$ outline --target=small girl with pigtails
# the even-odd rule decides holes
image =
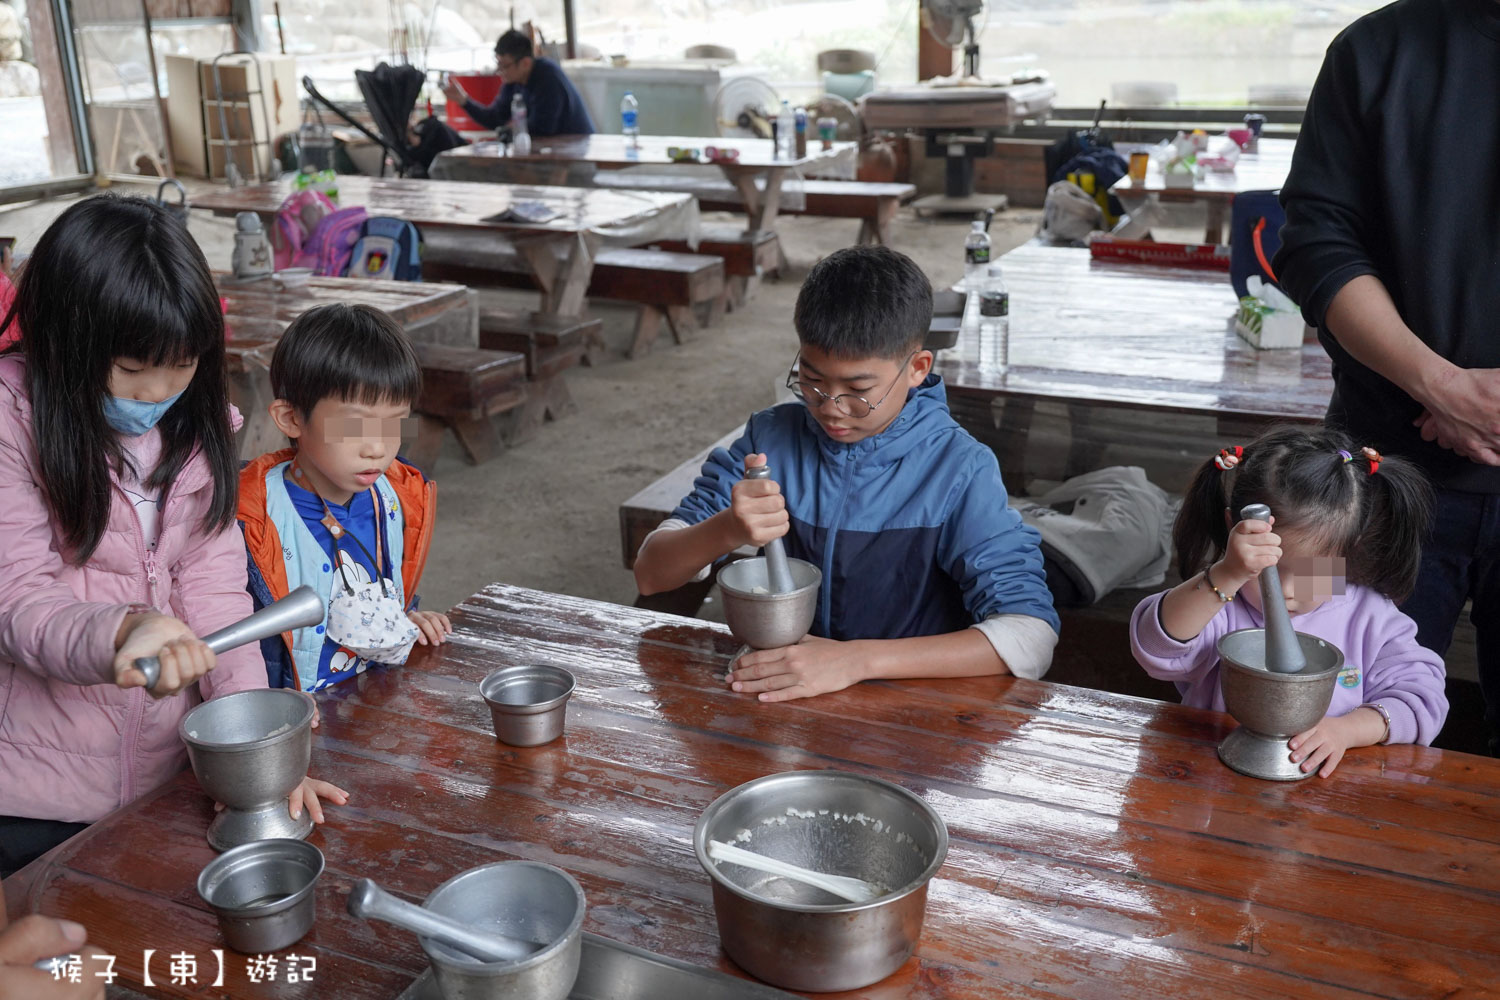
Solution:
[[[1357,448],[1338,430],[1273,429],[1248,446],[1225,449],[1202,466],[1192,482],[1173,528],[1182,584],[1142,601],[1131,616],[1133,654],[1149,675],[1176,683],[1186,705],[1223,710],[1217,640],[1232,630],[1265,627],[1257,578],[1264,568],[1277,565],[1294,629],[1333,643],[1345,656],[1327,715],[1311,729],[1289,740],[1290,759],[1327,778],[1349,748],[1388,743],[1432,743],[1448,711],[1443,660],[1417,643],[1415,623],[1395,606],[1415,585],[1432,494],[1420,470],[1402,459],[1384,459],[1372,448]],[[1269,505],[1273,521],[1239,520],[1239,510],[1255,502]]]

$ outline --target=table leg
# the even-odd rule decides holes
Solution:
[[[1212,245],[1227,243],[1224,232],[1228,211],[1228,203],[1218,199],[1214,199],[1207,202],[1207,220],[1205,230],[1205,242]]]
[[[530,265],[543,293],[541,312],[558,315],[573,316],[581,314],[601,238],[592,234],[566,235],[564,245],[555,239],[522,241],[517,248]]]

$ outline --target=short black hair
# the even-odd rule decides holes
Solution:
[[[525,34],[515,29],[509,29],[498,38],[495,47],[496,54],[507,56],[517,62],[524,58],[534,57],[534,50],[530,38]]]
[[[836,251],[813,265],[795,300],[794,323],[800,342],[844,360],[868,358],[902,358],[921,347],[930,327],[933,306],[931,282],[911,258],[882,245],[859,245]]]
[[[275,398],[286,400],[305,418],[320,401],[331,398],[366,405],[415,403],[421,389],[421,369],[415,352],[402,327],[384,311],[365,305],[330,304],[310,310],[293,321],[277,344],[270,365],[270,381]]]

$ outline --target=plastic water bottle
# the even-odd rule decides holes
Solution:
[[[978,367],[982,374],[1001,374],[1007,370],[1009,357],[1009,299],[1000,264],[989,264],[979,291],[979,347]]]
[[[807,114],[805,108],[799,106],[795,111],[794,123],[795,135],[795,146],[794,153],[797,158],[804,158],[807,154]]]
[[[530,152],[530,140],[527,110],[524,96],[519,91],[513,95],[511,103],[511,125],[513,141],[513,149],[516,154],[525,155]]]
[[[965,289],[971,293],[978,292],[983,285],[991,259],[991,242],[983,221],[975,220],[971,225],[971,231],[967,234],[965,242],[965,260],[964,281]]]
[[[783,100],[776,122],[775,132],[776,148],[776,155],[791,158],[794,147],[794,137],[795,121],[793,113],[787,100]]]
[[[630,91],[626,91],[622,99],[620,107],[622,126],[622,134],[631,140],[639,137],[638,113],[639,107],[637,100]]]

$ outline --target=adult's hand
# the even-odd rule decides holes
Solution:
[[[96,975],[99,964],[88,959],[105,954],[96,948],[85,946],[87,936],[83,927],[73,922],[35,915],[25,917],[7,927],[3,927],[3,907],[0,907],[0,978],[0,1000],[102,1000],[105,996],[105,980]],[[70,982],[68,976],[59,977],[33,967],[35,962],[69,954],[79,954],[83,961],[78,983]]]
[[[457,104],[461,104],[469,98],[466,92],[455,82],[450,79],[443,87],[443,92],[445,96],[449,101]]]
[[[1414,422],[1424,440],[1436,443],[1481,464],[1500,466],[1500,369],[1455,369],[1433,391],[1425,394],[1425,410]]]

